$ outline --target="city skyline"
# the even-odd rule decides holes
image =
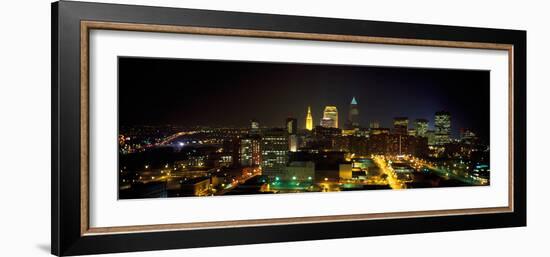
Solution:
[[[251,120],[257,120],[262,127],[283,127],[285,119],[290,117],[298,119],[298,128],[305,129],[308,106],[310,107],[314,126],[319,126],[325,106],[335,106],[339,112],[339,128],[347,122],[350,101],[356,101],[359,114],[356,119],[360,126],[367,128],[371,122],[378,121],[381,127],[392,128],[394,117],[408,117],[410,129],[415,119],[427,119],[431,130],[435,129],[434,116],[437,111],[449,111],[452,115],[452,137],[458,137],[461,128],[469,128],[485,139],[488,135],[489,111],[489,80],[488,71],[445,70],[309,64],[254,63],[229,61],[212,61],[134,58],[119,58],[119,79],[131,86],[126,89],[124,85],[119,85],[120,101],[120,125],[153,124],[169,124],[195,126],[234,127],[248,127]],[[305,86],[303,76],[299,76],[300,69],[310,80]],[[217,72],[211,76],[204,76],[209,67]],[[148,85],[162,84],[158,90],[150,90]],[[163,97],[158,96],[167,90],[175,92]],[[276,96],[286,96],[284,103],[277,100]],[[196,114],[189,113],[190,109],[201,110]],[[293,79],[299,81],[303,86],[297,86]],[[292,92],[284,91],[292,86]],[[147,68],[148,72],[138,72]],[[239,73],[240,68],[246,75]]]
[[[484,71],[444,70],[309,64],[129,58],[119,58],[119,199],[323,192],[341,192],[358,190],[403,189],[467,186],[486,186],[490,184],[490,150],[488,142],[489,110],[489,73]]]

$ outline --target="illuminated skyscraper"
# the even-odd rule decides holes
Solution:
[[[369,125],[369,128],[372,129],[376,129],[380,128],[380,124],[379,121],[375,120],[373,121],[371,121]]]
[[[309,105],[308,108],[306,119],[306,129],[310,131],[313,129],[313,120],[311,112],[311,109]]]
[[[261,158],[260,143],[261,142],[259,136],[250,136],[252,137],[247,137],[239,139],[239,149],[238,147],[239,161],[241,166],[259,166],[261,162],[260,163]]]
[[[253,134],[258,134],[260,129],[259,126],[260,126],[258,121],[256,120],[251,120],[250,133]]]
[[[289,148],[290,152],[295,152],[297,151],[298,143],[298,138],[296,134],[297,132],[297,119],[295,118],[289,118],[291,117],[287,118],[285,124],[288,136]]]
[[[326,106],[324,110],[323,117],[321,121],[321,126],[326,127],[338,128],[338,111],[336,106]]]
[[[426,134],[426,136],[428,140],[428,145],[430,146],[434,146],[435,144],[435,131],[433,130],[428,130]]]
[[[335,128],[335,123],[333,119],[329,118],[322,118],[320,124],[322,127],[327,128]]]
[[[354,96],[350,104],[350,107],[348,115],[348,128],[350,129],[359,127],[359,113],[358,104]]]
[[[295,118],[290,118],[290,117],[286,119],[286,127],[287,133],[292,135],[297,133],[297,119]]]
[[[286,130],[280,129],[271,129],[262,131],[262,139],[260,148],[261,150],[261,158],[262,174],[266,175],[270,177],[280,176],[284,174],[285,169],[288,159],[289,144]]]
[[[442,145],[446,144],[450,142],[451,128],[451,116],[449,112],[441,111],[435,113],[435,144],[438,145]]]
[[[426,134],[428,131],[428,120],[424,119],[416,119],[414,124],[415,128],[415,136],[421,137],[425,137],[427,136]]]
[[[408,118],[406,117],[395,117],[394,120],[394,133],[396,134],[403,135],[407,135],[408,127]]]
[[[460,141],[463,143],[470,144],[474,144],[478,139],[475,133],[471,130],[466,128],[467,129],[464,128],[460,129]]]

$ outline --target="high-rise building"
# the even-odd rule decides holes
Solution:
[[[472,144],[477,141],[478,138],[477,137],[475,133],[471,130],[466,128],[462,128],[460,131],[460,140],[462,143],[471,144]]]
[[[288,135],[285,129],[270,129],[262,132],[261,153],[262,174],[273,177],[280,176],[284,173],[286,165],[288,161],[289,144],[288,139]]]
[[[428,120],[424,119],[416,119],[415,122],[414,127],[415,125],[415,136],[421,137],[425,137],[427,136],[426,134],[428,131]]]
[[[338,128],[338,111],[336,106],[325,106],[325,108],[323,114],[323,118],[320,125],[324,127],[327,127]]]
[[[288,134],[289,151],[294,152],[296,152],[298,148],[298,136],[295,134],[290,134],[289,136]]]
[[[289,118],[286,119],[286,129],[288,134],[292,135],[297,133],[297,120],[298,119],[289,117]]]
[[[435,113],[435,144],[438,145],[442,145],[446,144],[450,142],[451,130],[451,116],[449,112],[444,111],[440,111]]]
[[[335,128],[335,121],[333,119],[329,118],[322,118],[320,124],[322,127],[329,128]]]
[[[354,96],[350,104],[348,116],[348,129],[358,128],[359,126],[359,113],[358,104],[355,98]]]
[[[260,130],[259,126],[260,126],[258,121],[256,120],[251,120],[250,129],[250,133],[253,134],[258,134],[259,132],[259,128]]]
[[[407,135],[408,127],[408,122],[409,122],[407,117],[395,117],[393,122],[394,128],[394,133],[400,135]]]
[[[289,148],[290,152],[296,152],[297,150],[298,145],[297,128],[297,119],[295,118],[289,118],[291,117],[287,118],[285,124],[288,136]]]
[[[426,132],[426,136],[428,140],[428,145],[431,146],[435,145],[435,131],[433,130],[429,130]]]
[[[309,105],[308,108],[306,119],[306,130],[310,130],[309,131],[313,130],[313,120],[311,112],[311,109]]]
[[[239,154],[239,162],[241,166],[259,166],[261,163],[260,139],[258,136],[254,137],[255,136],[249,136],[251,137],[239,138],[239,149],[238,147]]]
[[[379,121],[375,120],[374,120],[370,122],[369,127],[371,129],[376,129],[380,128],[380,124]]]

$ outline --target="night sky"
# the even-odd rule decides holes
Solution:
[[[392,117],[401,116],[409,117],[409,128],[415,118],[429,119],[431,129],[434,125],[434,112],[443,110],[451,112],[453,136],[457,137],[460,128],[470,128],[483,138],[487,138],[489,133],[489,71],[400,68],[314,64],[274,63],[172,59],[132,58],[119,57],[119,121],[121,125],[158,125],[169,124],[189,126],[224,126],[247,127],[251,119],[259,120],[261,126],[283,127],[286,117],[297,117],[299,128],[304,128],[307,105],[311,106],[315,125],[319,124],[324,106],[333,105],[338,107],[340,127],[347,121],[349,104],[353,96],[357,98],[360,115],[359,119],[361,126],[368,127],[370,121],[379,120],[382,127],[392,128]]]

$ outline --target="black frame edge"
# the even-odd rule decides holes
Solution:
[[[58,166],[58,125],[58,92],[58,43],[58,2],[51,3],[51,87],[51,159],[51,233],[51,253],[55,255],[59,255],[59,240],[58,238],[60,233],[58,225],[58,219],[59,215],[58,206],[59,205],[58,198],[59,188],[58,177],[59,179]]]
[[[514,35],[514,54],[513,58],[514,70],[514,76],[513,80],[514,86],[514,111],[513,115],[514,119],[514,156],[513,154],[514,162],[514,204],[515,212],[518,216],[517,219],[521,221],[521,226],[527,226],[527,137],[527,31],[517,31]],[[519,174],[517,172],[524,172]]]

